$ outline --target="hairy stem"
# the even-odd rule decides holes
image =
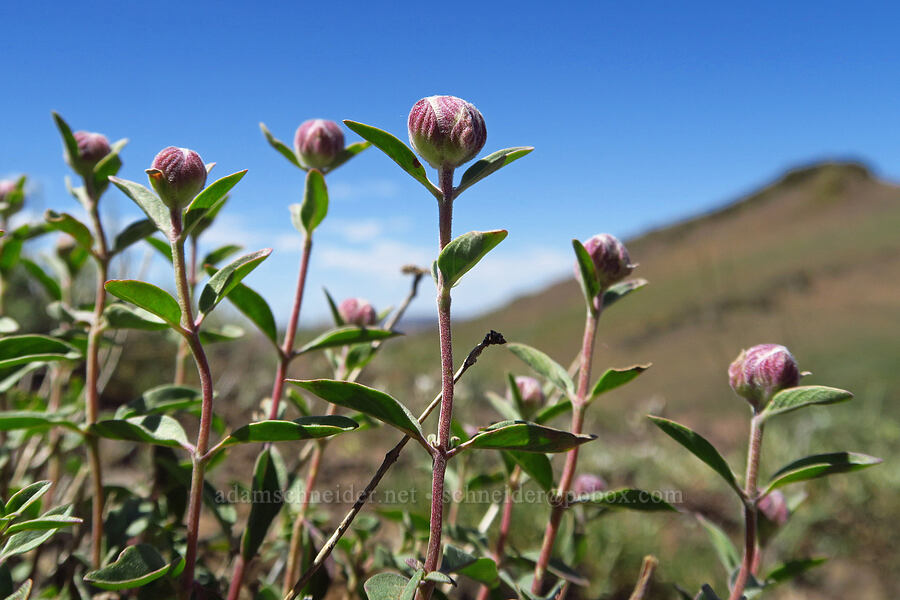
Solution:
[[[579,447],[577,446],[568,451],[565,464],[544,536],[538,560],[536,564],[532,586],[532,593],[536,594],[540,592],[558,532],[563,513],[568,503],[568,496],[577,466]],[[600,313],[599,309],[588,309],[587,313],[582,346],[578,384],[573,405],[571,428],[572,433],[581,434],[583,425],[585,405],[590,379],[597,325]]]
[[[745,505],[744,509],[745,523],[745,545],[742,563],[728,600],[740,600],[755,563],[757,524],[757,509],[758,495],[757,482],[763,432],[763,424],[756,411],[751,421],[745,487]]]
[[[514,469],[507,483],[504,504],[496,542],[494,552],[494,559],[498,567],[501,566],[504,555],[506,542],[508,538],[511,525],[512,514],[512,510],[514,506],[514,495],[519,487],[519,479],[521,475],[521,468],[517,465]],[[484,584],[479,591],[478,600],[489,600],[491,589]]]

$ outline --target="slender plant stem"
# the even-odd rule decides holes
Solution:
[[[196,363],[201,386],[201,416],[196,445],[192,454],[192,475],[187,520],[187,544],[180,596],[184,600],[189,600],[194,583],[194,573],[196,564],[200,514],[205,469],[212,419],[213,386],[210,368],[204,349],[200,341],[198,327],[194,320],[187,269],[185,264],[184,241],[182,230],[181,210],[176,209],[171,212],[173,227],[170,234],[177,298],[181,311],[181,329]]]
[[[536,594],[540,592],[558,532],[563,513],[568,503],[568,496],[577,466],[579,447],[575,446],[567,454],[566,461],[543,540],[539,556],[536,564],[532,586],[532,593]],[[595,305],[593,310],[589,309],[587,313],[583,339],[578,383],[573,406],[571,428],[572,433],[581,434],[583,425],[586,398],[590,380],[597,326],[601,310]]]
[[[745,505],[744,509],[745,521],[745,545],[742,563],[728,600],[740,600],[755,563],[757,526],[757,510],[758,494],[757,483],[763,433],[763,424],[757,411],[751,421],[745,487]]]
[[[514,499],[515,492],[519,489],[519,479],[521,475],[521,468],[517,465],[514,469],[507,482],[505,500],[494,551],[494,559],[498,567],[502,565],[505,550],[505,546],[509,535],[512,517],[512,511],[515,504]],[[478,600],[489,600],[491,589],[484,584],[479,591]]]
[[[644,557],[641,570],[635,588],[628,600],[643,600],[648,592],[653,574],[659,562],[654,556],[650,555]]]
[[[294,585],[290,592],[284,596],[284,600],[294,600],[309,582],[331,553],[341,538],[348,529],[357,515],[369,499],[379,483],[390,468],[397,460],[404,447],[410,440],[410,436],[404,436],[385,456],[381,464],[365,488],[360,494],[353,506],[346,514],[339,525],[325,543],[311,564]],[[464,362],[454,375],[454,383],[458,382],[465,372],[474,365],[485,348],[492,345],[501,345],[507,343],[502,335],[494,331],[490,331],[479,344],[470,351]],[[442,400],[442,393],[439,393],[417,419],[420,424],[438,407]]]

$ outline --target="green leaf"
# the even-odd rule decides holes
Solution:
[[[0,431],[6,431],[22,429],[42,428],[57,425],[65,427],[76,432],[80,432],[79,426],[64,418],[65,413],[53,412],[23,411],[7,411],[5,412],[0,412]]]
[[[123,164],[121,159],[120,152],[129,141],[126,139],[121,139],[111,145],[111,151],[96,164],[93,168],[93,180],[95,188],[101,193],[108,187],[109,181],[109,177],[117,175]]]
[[[223,446],[226,447],[242,443],[291,441],[329,437],[355,429],[359,426],[357,422],[347,417],[336,415],[329,416],[318,416],[302,417],[293,421],[281,420],[269,420],[251,423],[232,432],[224,442]]]
[[[184,220],[185,224],[184,233],[187,234],[198,223],[201,218],[216,207],[224,199],[226,195],[243,177],[248,170],[243,170],[223,177],[206,186],[191,202],[186,209]]]
[[[571,503],[585,503],[612,508],[620,508],[641,511],[662,511],[677,512],[673,506],[660,498],[659,494],[637,489],[624,489],[612,491],[602,491],[575,498]]]
[[[259,455],[255,464],[252,485],[253,501],[247,523],[241,542],[241,553],[245,560],[250,560],[256,555],[265,537],[271,523],[277,515],[284,501],[283,492],[287,485],[287,478],[286,469],[280,454],[274,447],[267,447]]]
[[[333,319],[335,323],[336,327],[343,327],[345,323],[339,311],[338,306],[331,295],[327,289],[323,287],[323,291],[326,297],[327,302]]]
[[[27,258],[20,258],[20,263],[29,273],[44,289],[52,300],[60,301],[62,298],[62,292],[60,284],[51,276],[44,271],[39,265]]]
[[[696,600],[720,600],[720,598],[708,584],[703,584],[699,593]]]
[[[204,287],[199,298],[198,305],[201,313],[208,314],[224,298],[251,272],[272,253],[272,248],[266,248],[244,255],[235,260],[212,275]]]
[[[25,531],[14,534],[9,537],[0,551],[0,563],[2,563],[8,558],[15,555],[28,552],[38,547],[55,534],[58,530],[52,529],[51,530]],[[63,505],[54,508],[46,512],[44,516],[55,515],[70,515],[72,509],[71,505]]]
[[[163,234],[168,235],[172,229],[171,212],[162,200],[147,188],[137,183],[115,177],[109,177],[109,181],[116,185],[117,187],[137,204]]]
[[[488,390],[486,394],[487,400],[498,414],[505,420],[520,420],[524,418],[520,411],[506,398]]]
[[[5,600],[28,600],[31,592],[33,583],[31,579],[28,579],[13,593],[5,598]]]
[[[123,252],[131,245],[153,234],[157,229],[155,223],[149,219],[142,219],[132,223],[116,236],[113,246],[112,253],[115,254]]]
[[[269,305],[261,295],[243,283],[239,283],[230,292],[227,297],[232,304],[245,316],[278,348],[278,344],[276,321]]]
[[[579,283],[584,294],[587,305],[592,312],[595,312],[595,299],[601,292],[599,281],[593,260],[583,244],[578,239],[573,239],[572,243],[576,258],[576,263],[579,269],[580,276]]]
[[[79,245],[88,250],[92,249],[94,242],[93,235],[88,227],[67,213],[57,213],[49,209],[45,214],[45,219],[50,226],[54,229],[70,235],[75,241]]]
[[[111,294],[121,299],[131,303],[161,318],[173,328],[179,329],[182,315],[181,310],[176,300],[169,294],[160,288],[148,283],[137,280],[111,280],[106,282],[105,289]]]
[[[537,373],[551,382],[565,394],[571,396],[575,394],[574,384],[566,369],[542,352],[532,347],[518,343],[509,343],[504,346]]]
[[[31,334],[11,336],[0,338],[0,368],[6,368],[33,362],[45,362],[76,359],[81,356],[74,347],[60,340],[48,336]]]
[[[322,349],[378,341],[401,335],[399,332],[373,328],[363,328],[352,326],[327,331],[309,342],[296,351],[295,354],[302,354]]]
[[[847,401],[853,398],[853,394],[847,391],[835,388],[823,386],[801,386],[778,391],[762,412],[761,419],[766,420],[775,415],[790,412],[807,406],[832,404]]]
[[[541,453],[514,451],[505,453],[544,490],[550,492],[554,486],[554,477],[551,464],[547,456]]]
[[[644,365],[636,365],[621,369],[609,369],[599,378],[591,392],[588,402],[591,402],[601,395],[625,384],[629,382],[648,369],[652,365],[649,363]]]
[[[337,156],[334,161],[325,171],[326,173],[330,173],[342,165],[355,156],[371,146],[370,142],[365,141],[363,142],[355,142],[345,147]]]
[[[290,161],[294,165],[299,168],[305,168],[301,165],[297,156],[288,146],[273,136],[262,121],[259,125],[262,132],[269,144],[277,151]]]
[[[626,281],[613,285],[603,293],[602,301],[602,305],[604,309],[617,302],[627,295],[642,288],[648,284],[647,280],[639,278]]]
[[[204,329],[199,332],[200,342],[205,345],[224,342],[228,342],[240,339],[244,336],[244,329],[232,324],[224,324],[221,328],[213,329]]]
[[[402,595],[409,580],[405,577],[393,572],[383,572],[370,577],[363,585],[368,600],[398,600]]]
[[[201,260],[201,265],[207,265],[216,266],[218,263],[243,249],[243,246],[234,244],[226,244],[211,251]]]
[[[54,530],[73,525],[82,523],[82,519],[74,517],[62,515],[44,515],[34,519],[18,522],[11,525],[5,530],[4,534],[9,535],[25,531],[39,531]]]
[[[438,199],[442,198],[440,190],[429,181],[424,167],[409,147],[390,133],[374,127],[350,120],[343,120],[345,125],[373,145],[381,150],[411,176],[422,184]]]
[[[698,513],[696,517],[707,533],[719,560],[725,569],[726,575],[730,575],[740,564],[741,559],[740,555],[728,536],[722,529]]]
[[[508,232],[504,230],[495,230],[493,231],[473,231],[462,235],[449,242],[441,251],[437,259],[437,266],[443,278],[444,285],[454,287],[461,277],[472,268],[491,250],[507,237]]]
[[[767,586],[780,584],[796,578],[806,572],[827,562],[828,558],[807,558],[788,561],[771,570],[765,577],[765,582]]]
[[[192,448],[181,425],[174,418],[164,415],[153,414],[119,419],[101,421],[90,426],[89,430],[100,437],[111,439],[133,441],[171,447],[179,447],[190,450]]]
[[[685,426],[664,418],[653,416],[648,416],[653,423],[673,439],[686,448],[720,475],[739,496],[744,497],[733,472],[725,460],[708,440]]]
[[[764,496],[775,489],[793,483],[824,477],[829,475],[856,471],[882,463],[881,459],[864,454],[847,452],[836,452],[809,456],[790,463],[779,470],[772,476],[766,489],[760,496]]]
[[[464,172],[459,185],[455,191],[455,197],[476,183],[497,171],[501,168],[509,164],[533,151],[534,147],[512,147],[497,151],[477,161],[473,164]]]
[[[162,255],[169,263],[173,262],[171,245],[168,241],[162,240],[155,237],[148,237],[145,241]]]
[[[563,399],[556,403],[545,407],[535,416],[534,421],[541,424],[545,424],[559,416],[571,412],[572,408],[571,400]]]
[[[79,157],[79,151],[77,142],[69,125],[59,114],[54,111],[51,114],[63,140],[65,150],[67,155],[71,157]]]
[[[120,303],[115,303],[107,306],[104,311],[104,317],[109,327],[115,329],[130,329],[150,331],[156,331],[168,329],[169,325],[164,321],[151,313],[141,308],[131,306]]]
[[[455,573],[466,576],[492,587],[497,586],[499,576],[495,562],[489,558],[479,558],[451,544],[446,544],[439,571],[446,574]]]
[[[412,578],[408,581],[399,597],[399,600],[413,600],[416,594],[419,584],[422,580],[424,575],[424,569],[417,569]]]
[[[469,447],[482,449],[513,450],[528,452],[550,453],[563,452],[582,444],[596,439],[595,435],[576,434],[525,421],[503,421],[481,430],[474,435],[463,447]]]
[[[315,169],[310,169],[307,173],[302,204],[291,204],[290,210],[294,227],[299,231],[309,236],[324,219],[328,213],[329,199],[327,188],[323,174]]]
[[[125,419],[141,415],[166,414],[182,410],[188,410],[198,407],[201,402],[201,394],[199,390],[188,386],[167,384],[152,388],[144,392],[141,397],[116,410],[115,419]]]
[[[85,581],[99,588],[107,590],[119,590],[137,588],[143,586],[176,570],[180,561],[169,564],[151,544],[139,544],[125,548],[120,554],[115,561],[103,568],[86,573],[84,577]]]
[[[288,379],[287,381],[303,388],[330,403],[361,412],[388,424],[419,440],[424,440],[421,428],[418,422],[406,407],[388,394],[360,384],[351,382],[324,379],[308,380],[294,380]]]
[[[3,508],[3,515],[7,517],[14,517],[19,515],[40,499],[52,486],[52,481],[44,480],[27,485],[11,496]]]

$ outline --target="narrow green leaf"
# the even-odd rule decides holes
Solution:
[[[424,569],[417,569],[410,580],[406,584],[398,599],[399,600],[413,600],[416,594],[419,584],[422,580],[424,575]]]
[[[302,417],[293,421],[279,420],[269,420],[247,424],[232,432],[224,442],[225,447],[243,443],[291,441],[328,437],[356,429],[359,425],[352,419],[338,415],[318,416]]]
[[[172,229],[171,212],[170,210],[161,199],[143,185],[116,177],[109,177],[109,181],[115,185],[138,205],[156,226],[164,235],[168,235]]]
[[[521,420],[525,417],[521,413],[508,399],[488,390],[486,394],[486,398],[497,413],[505,420]]]
[[[401,597],[408,582],[407,578],[392,572],[383,572],[370,577],[363,585],[368,600],[397,600]]]
[[[636,365],[621,369],[608,369],[598,380],[595,384],[589,398],[589,403],[601,395],[625,384],[629,382],[648,369],[652,365],[650,363],[643,365]]]
[[[554,486],[554,477],[552,467],[548,458],[545,454],[532,452],[511,451],[506,453],[526,473],[545,491],[550,492]]]
[[[94,185],[97,190],[102,193],[108,187],[109,181],[109,177],[117,175],[123,164],[120,154],[120,152],[129,141],[126,139],[121,139],[111,145],[111,151],[96,164],[93,168],[93,175]]]
[[[827,562],[828,558],[809,558],[807,559],[798,559],[789,561],[782,564],[770,571],[765,577],[765,582],[767,586],[780,584],[795,579],[806,572]]]
[[[206,186],[191,202],[186,209],[185,221],[191,213],[198,214],[206,213],[211,208],[224,198],[229,191],[240,181],[247,172],[247,170],[243,170],[223,177]]]
[[[28,600],[32,589],[33,583],[31,579],[27,579],[15,592],[5,598],[5,600]]]
[[[570,400],[566,399],[561,399],[559,402],[545,407],[535,416],[534,421],[540,424],[545,424],[559,416],[571,412],[572,408],[572,404]]]
[[[27,485],[11,496],[4,506],[3,513],[7,517],[14,517],[19,515],[40,499],[52,486],[52,481],[44,480]]]
[[[618,508],[642,511],[662,511],[677,512],[673,506],[662,499],[657,493],[634,489],[624,489],[612,491],[602,491],[575,498],[571,503],[585,503],[612,508]]]
[[[722,529],[698,513],[696,517],[707,533],[711,543],[721,564],[725,569],[727,577],[740,565],[741,558],[740,555],[728,536]]]
[[[345,147],[338,155],[333,162],[325,171],[326,173],[330,173],[342,165],[355,156],[371,146],[370,142],[365,141],[363,142],[355,142]]]
[[[45,214],[45,221],[54,229],[70,235],[77,244],[90,251],[94,243],[94,238],[89,228],[72,216],[67,213],[57,213],[49,209]]]
[[[853,398],[853,394],[847,391],[835,388],[823,386],[801,386],[778,391],[762,412],[761,419],[766,420],[775,415],[790,412],[808,406],[833,404],[847,401]]]
[[[169,414],[182,410],[189,410],[200,406],[201,400],[201,394],[199,390],[189,386],[168,384],[149,389],[138,398],[121,407],[116,411],[115,419],[124,419],[142,415]]]
[[[78,144],[69,125],[59,114],[52,110],[52,116],[62,138],[66,154],[71,157],[77,157],[79,154]]]
[[[235,325],[230,324],[226,324],[221,327],[216,329],[205,328],[199,332],[201,343],[205,345],[210,344],[234,341],[242,338],[245,333],[244,329]]]
[[[453,573],[463,575],[492,587],[497,585],[499,576],[495,562],[489,558],[479,558],[451,544],[447,544],[444,551],[439,571],[446,574]]]
[[[234,244],[226,244],[211,251],[202,259],[201,264],[205,266],[206,265],[216,266],[218,263],[243,249],[243,246]]]
[[[582,444],[596,439],[596,435],[575,434],[524,421],[504,421],[492,425],[476,433],[463,447],[469,447],[482,449],[513,450],[528,452],[550,453],[563,452]]]
[[[578,239],[573,239],[572,243],[576,258],[576,263],[579,269],[579,282],[585,297],[586,302],[591,311],[595,311],[595,298],[600,294],[601,290],[595,266],[592,259],[583,244]]]
[[[329,198],[327,188],[323,174],[319,170],[310,169],[307,173],[302,204],[294,204],[290,206],[293,224],[297,230],[310,236],[326,216],[329,204]]]
[[[48,336],[32,334],[9,336],[0,338],[0,368],[6,368],[33,362],[45,362],[76,359],[81,356],[74,347],[60,340]]]
[[[101,421],[90,426],[89,430],[100,437],[111,439],[131,441],[188,449],[192,447],[183,429],[178,421],[171,417],[164,415],[152,414],[119,419]]]
[[[454,286],[464,274],[474,267],[485,255],[507,237],[508,232],[504,230],[496,230],[492,231],[473,231],[462,235],[449,242],[441,251],[437,259],[437,266],[442,276],[445,285]]]
[[[62,298],[62,292],[61,287],[58,281],[46,272],[37,264],[33,261],[27,258],[20,258],[20,263],[29,273],[44,289],[52,300],[60,301]]]
[[[55,534],[58,530],[52,529],[51,530],[29,531],[23,531],[12,535],[8,538],[0,551],[0,563],[2,563],[11,556],[28,552],[38,547]],[[63,515],[67,516],[71,514],[72,508],[69,504],[52,508],[44,515]]]
[[[373,328],[364,328],[350,326],[328,331],[307,343],[294,353],[302,354],[322,349],[378,341],[401,335],[399,332]]]
[[[327,289],[323,287],[323,291],[326,297],[327,302],[333,319],[335,323],[336,327],[343,327],[345,323],[339,311],[338,306],[331,295]]]
[[[824,477],[829,475],[856,471],[882,463],[882,459],[859,453],[843,452],[837,452],[808,456],[793,462],[783,467],[772,476],[766,489],[760,496],[764,496],[775,489],[793,483]]]
[[[116,236],[113,246],[113,254],[121,253],[131,245],[151,235],[156,232],[157,228],[155,223],[149,219],[142,219],[132,223]]]
[[[259,293],[241,282],[230,291],[227,297],[230,302],[260,330],[274,345],[278,348],[278,335],[276,321],[269,305]]]
[[[381,150],[404,170],[423,185],[437,198],[441,199],[441,191],[429,181],[424,167],[409,147],[390,133],[374,127],[350,120],[344,120],[345,125],[373,145]]]
[[[210,312],[224,298],[251,272],[272,253],[272,248],[265,248],[238,258],[212,275],[204,287],[199,298],[198,305],[201,313],[205,314]]]
[[[653,423],[673,439],[686,448],[720,475],[739,496],[744,497],[734,474],[729,465],[710,442],[700,435],[687,427],[670,420],[654,416],[648,416]]]
[[[293,380],[286,380],[300,387],[333,404],[361,412],[397,428],[407,434],[419,440],[424,440],[421,428],[418,422],[406,407],[388,394],[360,384],[351,382],[324,379],[308,380]]]
[[[162,255],[169,263],[173,262],[171,246],[169,242],[155,237],[148,237],[145,241]]]
[[[139,544],[127,548],[120,553],[115,561],[103,568],[86,573],[84,577],[85,581],[99,588],[107,590],[120,590],[138,588],[164,576],[175,570],[178,561],[174,564],[169,564],[151,544]]]
[[[703,584],[701,590],[696,599],[697,600],[720,600],[720,598],[708,584]]]
[[[156,331],[168,329],[169,325],[164,321],[153,314],[141,308],[136,307],[119,303],[115,303],[107,306],[104,312],[104,317],[109,327],[115,329],[130,329],[150,331]]]
[[[300,163],[296,154],[285,144],[273,136],[264,123],[261,122],[259,125],[262,132],[268,142],[272,147],[286,158],[295,166],[302,169],[304,168]]]
[[[287,485],[287,474],[285,466],[280,454],[275,447],[266,447],[258,456],[254,469],[252,488],[253,493],[252,497],[253,501],[246,528],[242,536],[241,545],[241,553],[245,560],[249,560],[256,555],[266,535],[270,525],[279,512],[284,501],[283,492]]]
[[[629,294],[642,288],[648,284],[646,279],[639,278],[626,281],[613,285],[603,293],[602,300],[602,304],[604,309],[617,302]]]
[[[566,369],[541,351],[527,345],[518,343],[509,343],[504,346],[537,373],[551,382],[565,394],[571,397],[575,392],[575,386]]]
[[[69,429],[73,431],[80,432],[79,426],[63,417],[68,413],[50,412],[26,411],[7,411],[5,412],[0,412],[0,431],[6,431],[24,429],[44,428],[58,425]]]
[[[456,197],[471,186],[509,164],[533,151],[534,147],[512,147],[497,151],[477,161],[473,164],[465,171],[455,192]]]
[[[176,300],[169,294],[160,288],[146,282],[135,280],[111,280],[106,282],[105,289],[111,294],[135,305],[161,318],[173,328],[179,329],[181,320],[181,310]]]
[[[33,519],[14,523],[5,530],[4,534],[9,535],[24,531],[37,531],[54,530],[73,525],[82,523],[82,519],[74,517],[61,515],[46,515]]]

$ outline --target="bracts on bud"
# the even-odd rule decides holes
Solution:
[[[349,298],[342,301],[338,308],[338,312],[346,324],[362,327],[370,326],[375,324],[377,317],[375,310],[371,304],[366,300],[361,298]]]
[[[545,396],[540,381],[532,377],[526,376],[516,376],[515,383],[518,393],[523,405],[524,411],[528,417],[544,404]]]
[[[295,134],[294,143],[294,149],[301,163],[308,168],[326,169],[332,165],[343,150],[345,142],[343,133],[339,125],[332,121],[320,119],[310,119],[300,125]]]
[[[778,391],[797,386],[801,375],[795,359],[785,346],[774,344],[761,344],[742,351],[729,367],[728,372],[730,385],[737,394],[747,400],[756,411],[761,410]]]
[[[154,159],[151,168],[146,170],[151,184],[165,204],[172,210],[180,210],[187,206],[205,186],[207,177],[207,169],[198,153],[192,150],[170,146],[159,152]]]
[[[418,154],[435,169],[453,169],[473,159],[485,145],[487,133],[484,118],[475,106],[465,100],[452,96],[431,96],[420,100],[412,107],[408,119],[409,141]]]
[[[96,165],[98,163],[111,152],[111,147],[107,138],[103,134],[84,131],[78,131],[72,134],[78,146],[78,156],[72,156],[67,150],[65,153],[65,160],[76,172],[83,176],[88,176]]]

